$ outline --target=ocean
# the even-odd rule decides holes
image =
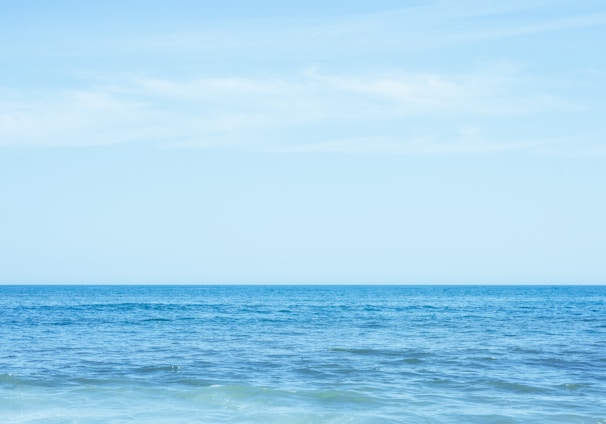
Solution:
[[[595,423],[606,424],[606,286],[0,286],[0,423]]]

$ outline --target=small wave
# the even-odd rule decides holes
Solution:
[[[182,369],[182,366],[176,365],[163,365],[159,366],[144,366],[133,370],[137,373],[142,374],[148,374],[162,372],[177,372]]]
[[[174,383],[184,385],[182,386],[200,387],[204,388],[211,387],[219,387],[219,385],[213,384],[206,380],[199,379],[190,377],[186,377],[188,378],[185,378],[174,380]]]
[[[504,390],[519,393],[544,393],[546,390],[542,388],[521,383],[505,381],[501,380],[491,380],[486,383],[496,389]]]
[[[557,388],[572,392],[577,392],[575,391],[583,390],[589,387],[590,387],[590,385],[582,383],[565,383],[567,384],[563,384],[556,386]]]
[[[423,362],[421,359],[412,357],[413,358],[406,358],[401,360],[401,362],[412,365],[419,364]]]
[[[348,403],[360,405],[369,405],[377,402],[373,397],[366,394],[354,391],[332,390],[320,390],[322,391],[303,392],[302,394],[306,397],[332,403]]]
[[[0,383],[15,383],[19,381],[18,378],[11,374],[0,374]]]
[[[391,357],[404,358],[406,359],[419,360],[430,355],[429,353],[420,351],[400,350],[379,349],[367,348],[333,348],[328,351],[332,352],[343,353],[347,353],[355,355],[363,355],[374,356]]]
[[[365,408],[372,404],[377,403],[377,399],[367,394],[353,390],[337,390],[333,389],[323,390],[291,390],[261,386],[230,384],[226,385],[212,384],[205,387],[201,387],[197,392],[195,396],[198,400],[210,400],[224,404],[234,402],[240,402],[244,400],[252,400],[255,404],[311,402],[321,404],[347,404],[351,407]]]
[[[20,376],[8,373],[9,374],[0,374],[0,387],[5,386],[12,387],[16,386],[21,387],[52,387],[56,385],[58,381],[51,378],[37,378],[37,379]]]

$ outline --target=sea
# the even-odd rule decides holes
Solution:
[[[0,423],[476,423],[583,423],[606,424],[606,286],[109,286],[0,286]]]

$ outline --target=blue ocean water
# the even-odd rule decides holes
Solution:
[[[7,286],[0,287],[0,423],[462,423],[606,423],[606,287],[484,286]]]

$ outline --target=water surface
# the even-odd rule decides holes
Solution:
[[[109,422],[188,423],[606,423],[606,287],[386,286],[0,286],[0,421],[8,423],[104,423]]]

